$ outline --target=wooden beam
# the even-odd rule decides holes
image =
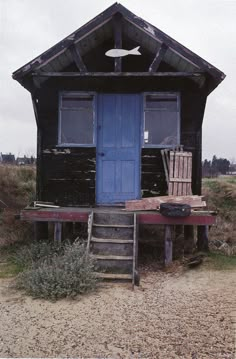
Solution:
[[[55,222],[54,225],[54,239],[55,243],[60,244],[61,244],[62,234],[62,223],[60,222]]]
[[[79,51],[77,47],[74,44],[69,47],[69,50],[73,59],[76,64],[76,65],[80,72],[86,72],[87,70],[86,66],[83,61]]]
[[[209,229],[207,225],[203,226],[201,225],[197,227],[197,247],[198,251],[208,252],[209,250],[209,246],[208,233]]]
[[[151,24],[141,18],[136,16],[130,11],[120,4],[119,4],[119,10],[122,14],[124,18],[125,18],[136,27],[146,33],[155,40],[159,40],[164,43],[170,48],[176,52],[183,58],[195,65],[204,70],[214,77],[217,83],[215,87],[225,78],[225,74],[218,69],[184,46],[179,43],[175,40]]]
[[[168,265],[172,263],[173,257],[173,243],[174,229],[172,225],[166,225],[165,228],[165,265]]]
[[[61,207],[58,209],[26,209],[21,211],[20,216],[21,220],[37,222],[37,221],[41,222],[45,221],[50,222],[87,222],[89,213],[91,213],[91,209],[87,208],[83,208],[73,209],[66,207]],[[156,211],[157,212],[143,212],[137,214],[138,223],[143,224],[160,224],[181,225],[179,224],[188,225],[212,225],[216,223],[216,216],[205,214],[201,214],[199,215],[194,213],[187,217],[166,217],[162,215]]]
[[[186,217],[166,217],[160,214],[160,213],[147,212],[145,213],[139,213],[138,215],[138,219],[140,224],[159,224],[180,225],[211,225],[216,223],[216,216],[208,215],[197,215],[191,214],[190,216]]]
[[[36,241],[43,240],[48,240],[48,223],[46,222],[35,222],[34,225],[34,236]]]
[[[157,77],[184,78],[192,78],[204,76],[204,72],[199,71],[197,72],[46,72],[40,71],[42,72],[36,72],[32,73],[33,78],[34,77],[66,77],[70,78],[72,77],[76,78],[85,77]]]
[[[168,46],[164,43],[162,43],[162,44],[158,51],[157,52],[155,57],[149,68],[149,72],[156,72],[160,64],[163,59],[166,52],[168,48]]]
[[[114,47],[117,49],[121,49],[122,47],[122,15],[119,13],[118,13],[113,16],[113,22],[114,40]],[[117,72],[121,72],[122,70],[122,58],[120,57],[116,57],[114,60],[114,71]]]
[[[184,226],[184,254],[192,254],[195,246],[194,239],[194,226],[186,225],[188,226]]]

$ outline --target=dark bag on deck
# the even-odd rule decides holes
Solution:
[[[191,206],[187,204],[168,203],[163,203],[161,204],[160,205],[160,212],[163,216],[172,217],[186,217],[190,215],[191,213]]]

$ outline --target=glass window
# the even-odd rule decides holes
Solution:
[[[61,100],[60,117],[59,140],[59,144],[84,145],[94,145],[94,100],[92,95],[85,95],[75,94],[71,95],[67,94],[63,94]]]
[[[178,144],[179,130],[179,115],[177,97],[176,95],[173,95],[166,97],[158,95],[146,95],[145,99],[144,118],[144,146],[160,146],[158,147],[174,146]]]

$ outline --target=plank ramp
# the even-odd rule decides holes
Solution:
[[[110,211],[112,212],[107,212],[91,213],[88,220],[88,240],[87,249],[96,261],[96,276],[105,280],[117,281],[118,280],[131,282],[133,286],[137,282],[136,280],[138,276],[137,271],[137,250],[136,219],[136,214],[132,213],[118,213]]]
[[[161,203],[171,203],[188,204],[193,208],[201,208],[206,206],[206,202],[204,201],[203,200],[203,196],[193,195],[190,195],[186,196],[163,196],[144,198],[140,200],[134,200],[126,201],[125,205],[125,209],[130,211],[155,210],[159,209]]]

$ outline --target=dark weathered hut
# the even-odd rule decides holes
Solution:
[[[120,4],[116,3],[48,50],[13,73],[13,77],[31,93],[38,131],[37,144],[37,199],[41,201],[50,201],[62,206],[80,206],[111,205],[123,203],[128,199],[138,199],[142,197],[166,194],[167,189],[160,149],[181,145],[193,154],[193,174],[192,190],[194,194],[201,194],[201,172],[202,124],[207,97],[219,84],[226,77],[222,72],[148,22],[138,17]],[[112,49],[134,49],[139,46],[140,56],[107,57],[106,52]]]
[[[163,168],[160,153],[161,148],[180,144],[193,153],[193,193],[199,194],[201,190],[201,153],[202,123],[207,97],[225,77],[223,73],[152,25],[132,13],[120,4],[115,3],[91,21],[21,68],[13,73],[13,77],[31,93],[38,127],[38,171],[37,184],[38,200],[55,201],[61,205],[86,205],[119,203],[125,200],[155,194],[165,194],[166,190]],[[106,57],[105,52],[113,48],[133,49],[139,45],[141,56],[130,56],[114,58]]]

